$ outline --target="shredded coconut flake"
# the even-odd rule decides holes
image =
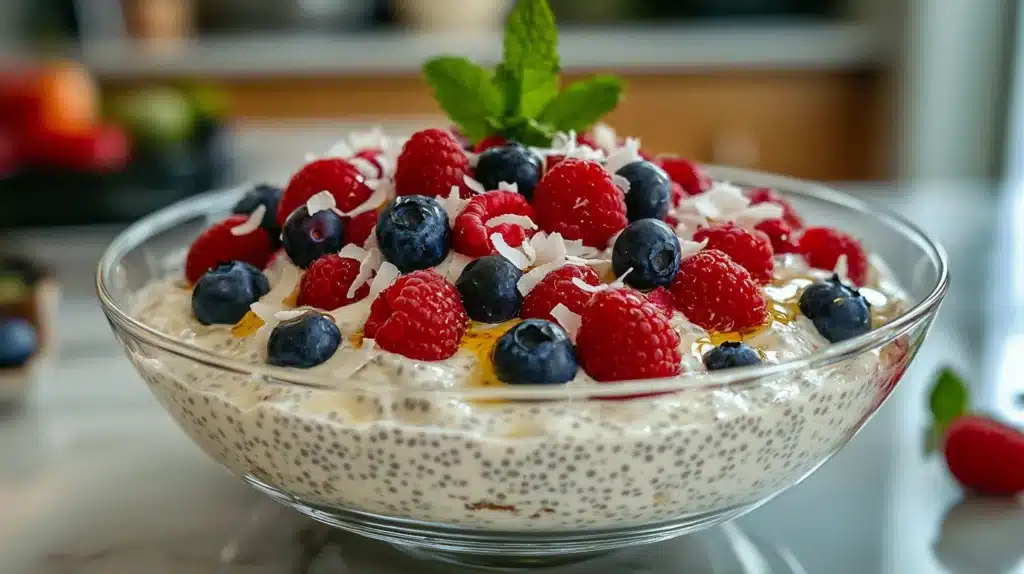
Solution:
[[[463,180],[466,187],[472,191],[477,194],[482,194],[487,191],[481,183],[468,175],[464,175]]]
[[[453,251],[449,255],[445,262],[444,262],[435,269],[453,283],[458,279],[462,272],[469,263],[473,261],[473,258]]]
[[[307,200],[306,206],[310,216],[321,211],[332,210],[337,206],[334,198],[329,191],[325,190],[317,193]]]
[[[559,303],[551,310],[551,314],[567,333],[571,340],[575,341],[581,325],[581,316],[573,312],[564,305]]]
[[[530,217],[516,214],[502,214],[486,220],[485,227],[493,227],[504,224],[508,224],[517,225],[526,229],[537,229],[538,227]]]
[[[527,257],[519,250],[508,245],[503,236],[499,233],[493,233],[490,237],[496,251],[522,270],[527,269],[531,263]]]
[[[530,241],[530,245],[534,252],[533,262],[536,264],[542,264],[565,259],[568,254],[567,246],[561,234],[556,232],[551,234],[543,233],[538,233],[533,236]]]
[[[546,275],[560,268],[568,263],[565,259],[560,260],[555,260],[535,267],[526,272],[517,282],[517,288],[523,296],[527,295],[541,282]]]
[[[348,335],[354,332],[363,326],[369,317],[372,300],[370,297],[331,311],[328,314],[343,333]]]
[[[616,149],[618,142],[616,130],[610,126],[604,123],[597,123],[591,130],[591,135],[594,142],[600,147],[606,150],[612,150]]]
[[[245,222],[230,229],[230,233],[234,236],[240,236],[252,233],[259,229],[262,223],[267,211],[266,207],[261,204],[253,211]]]
[[[613,173],[612,177],[612,181],[615,186],[625,194],[629,192],[631,184],[625,177],[618,174]]]
[[[460,187],[452,185],[449,195],[445,198],[437,198],[448,217],[450,225],[454,225],[455,220],[469,202],[469,200],[460,198]]]
[[[701,251],[707,246],[708,239],[706,238],[700,242],[697,242],[680,239],[680,259],[684,259],[693,255]]]
[[[480,154],[471,152],[467,152],[466,154],[468,161],[469,167],[476,168],[478,164]]]
[[[605,148],[616,150],[608,156],[605,166],[606,171],[612,174],[616,173],[623,167],[629,164],[642,159],[639,153],[639,141],[635,138],[627,138],[624,144],[616,149],[614,142],[611,148]]]
[[[343,258],[353,259],[357,261],[362,261],[367,255],[367,250],[355,244],[349,244],[345,245],[339,252],[338,255]]]
[[[781,218],[784,214],[784,208],[779,204],[768,202],[758,204],[749,206],[734,213],[730,218],[738,225],[744,227],[753,227],[762,222],[768,220]]]
[[[346,295],[348,299],[354,298],[357,290],[369,281],[374,272],[381,266],[382,260],[382,256],[379,250],[375,249],[365,250],[363,256],[360,260],[360,267],[357,275],[350,286]]]
[[[393,283],[401,274],[397,267],[390,262],[384,261],[380,266],[376,275],[370,285],[370,291],[368,299],[372,301],[379,294]]]
[[[355,151],[346,139],[341,139],[336,142],[325,152],[324,157],[333,158],[333,157],[346,159],[350,158],[354,155]]]
[[[308,308],[301,308],[297,309],[282,310],[274,313],[274,318],[280,322],[283,321],[288,321],[302,316],[311,310]]]
[[[352,217],[367,212],[375,210],[383,204],[391,199],[394,188],[393,183],[389,180],[371,180],[366,183],[373,191],[369,197],[363,202],[348,212],[339,212],[339,215],[346,217]]]
[[[316,161],[318,158],[317,154],[316,154],[312,152],[308,152],[302,157],[304,158],[304,162],[309,163]]]
[[[592,294],[597,293],[607,288],[607,285],[601,285],[595,286],[588,283],[579,278],[572,278],[572,283],[579,288],[584,291]]]
[[[845,283],[848,279],[848,262],[846,254],[841,254],[837,259],[834,267],[833,272]]]
[[[363,157],[353,157],[347,161],[354,166],[366,179],[375,179],[381,176],[380,170],[377,167],[373,162]]]
[[[503,191],[509,191],[513,192],[518,193],[518,187],[517,183],[509,183],[504,181],[498,182],[498,190]]]
[[[376,348],[375,340],[364,338],[362,341],[362,346],[358,349],[347,353],[344,359],[337,362],[337,366],[331,373],[333,378],[345,380],[351,377],[372,361],[377,352]]]
[[[300,280],[301,274],[300,269],[293,264],[289,263],[281,268],[278,282],[273,287],[261,300],[252,305],[268,305],[278,310],[282,307],[284,300],[288,298],[294,291]],[[256,309],[251,307],[260,317],[266,320]]]

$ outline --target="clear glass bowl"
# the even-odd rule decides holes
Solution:
[[[786,195],[811,224],[826,223],[861,237],[868,251],[882,255],[911,300],[906,313],[880,328],[794,361],[665,380],[630,382],[593,388],[505,387],[411,389],[392,384],[362,386],[262,364],[229,359],[177,340],[136,321],[131,313],[140,290],[153,280],[180,273],[186,247],[203,228],[228,213],[240,191],[214,192],[176,204],[139,221],[114,240],[100,262],[96,286],[106,315],[130,360],[177,423],[207,454],[264,493],[320,521],[412,550],[463,563],[524,566],[571,560],[627,546],[654,542],[703,529],[745,514],[805,478],[850,440],[888,396],[924,339],[948,286],[947,264],[942,249],[904,219],[817,184],[735,169],[709,168],[713,177],[740,185],[773,187]],[[598,395],[658,393],[630,400],[602,400]]]

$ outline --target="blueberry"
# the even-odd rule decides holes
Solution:
[[[288,216],[283,227],[282,240],[286,252],[295,265],[303,269],[307,268],[312,262],[324,255],[337,252],[342,248],[345,225],[343,219],[332,210],[322,210],[310,215],[308,208],[303,204]]]
[[[266,210],[261,226],[268,232],[275,241],[279,241],[281,231],[277,221],[278,206],[282,193],[282,188],[268,184],[258,184],[249,189],[235,205],[232,210],[233,214],[250,215],[262,204]]]
[[[249,311],[250,306],[269,291],[269,281],[259,269],[245,262],[234,261],[223,263],[205,273],[194,286],[191,301],[193,313],[199,322],[205,325],[218,324],[235,324]]]
[[[518,313],[522,300],[522,295],[518,289],[517,283],[524,273],[502,255],[491,255],[476,259],[465,267],[455,284],[460,294],[468,315],[473,320],[490,323],[498,323],[515,317]]]
[[[865,333],[870,330],[870,304],[855,288],[844,285],[836,275],[830,279],[812,284],[804,290],[799,302],[800,311],[812,321],[817,331],[826,339],[833,343],[845,340]]]
[[[333,356],[341,342],[341,332],[332,319],[325,315],[314,311],[309,311],[297,317],[280,322],[272,331],[267,344],[268,363],[272,365],[302,368],[310,368],[323,363]]]
[[[671,182],[664,170],[650,162],[641,160],[630,163],[619,169],[616,173],[630,182],[629,192],[624,196],[627,209],[627,217],[629,221],[636,221],[647,218],[663,219],[669,210],[671,202]]]
[[[515,141],[504,145],[487,149],[479,157],[474,176],[488,191],[497,189],[499,182],[515,183],[519,193],[528,199],[532,199],[532,193],[540,178],[542,161],[538,155]]]
[[[662,286],[668,287],[678,270],[680,262],[680,246],[678,238],[669,226],[657,219],[641,219],[628,225],[617,238],[613,247],[612,262],[613,270],[616,276],[621,276],[632,267],[632,271],[624,279],[625,283],[642,290],[647,290]]]
[[[705,365],[708,370],[717,370],[735,367],[757,365],[762,363],[761,357],[756,350],[745,344],[740,342],[725,342],[705,353],[703,358]]]
[[[380,214],[376,228],[376,236],[379,247],[386,260],[395,265],[402,273],[434,267],[442,262],[449,252],[451,230],[446,212],[434,198],[425,196],[412,195],[398,197]]]
[[[495,372],[500,381],[511,384],[550,384],[565,383],[575,378],[578,368],[572,343],[564,329],[555,323],[540,319],[527,319],[502,335],[495,344],[492,359]]]
[[[37,332],[34,326],[26,320],[19,318],[0,318],[0,368],[15,368],[24,365],[34,353],[37,347]]]

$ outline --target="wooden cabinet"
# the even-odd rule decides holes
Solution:
[[[737,70],[702,73],[625,73],[627,83],[626,100],[606,120],[621,132],[640,137],[646,150],[675,153],[707,162],[738,165],[814,179],[847,181],[879,179],[888,175],[882,161],[889,146],[884,106],[886,100],[881,73],[864,71],[754,71]],[[233,98],[233,114],[246,119],[343,118],[353,120],[371,120],[375,118],[418,119],[437,117],[440,113],[423,82],[414,75],[400,76],[233,78],[223,82]],[[115,90],[145,83],[144,79],[106,81],[106,86]]]

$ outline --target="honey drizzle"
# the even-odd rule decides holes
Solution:
[[[472,353],[477,358],[476,367],[468,382],[469,386],[478,387],[499,386],[504,384],[496,377],[491,356],[494,345],[499,338],[522,320],[513,319],[499,324],[472,323],[467,330],[461,342],[460,347]]]

